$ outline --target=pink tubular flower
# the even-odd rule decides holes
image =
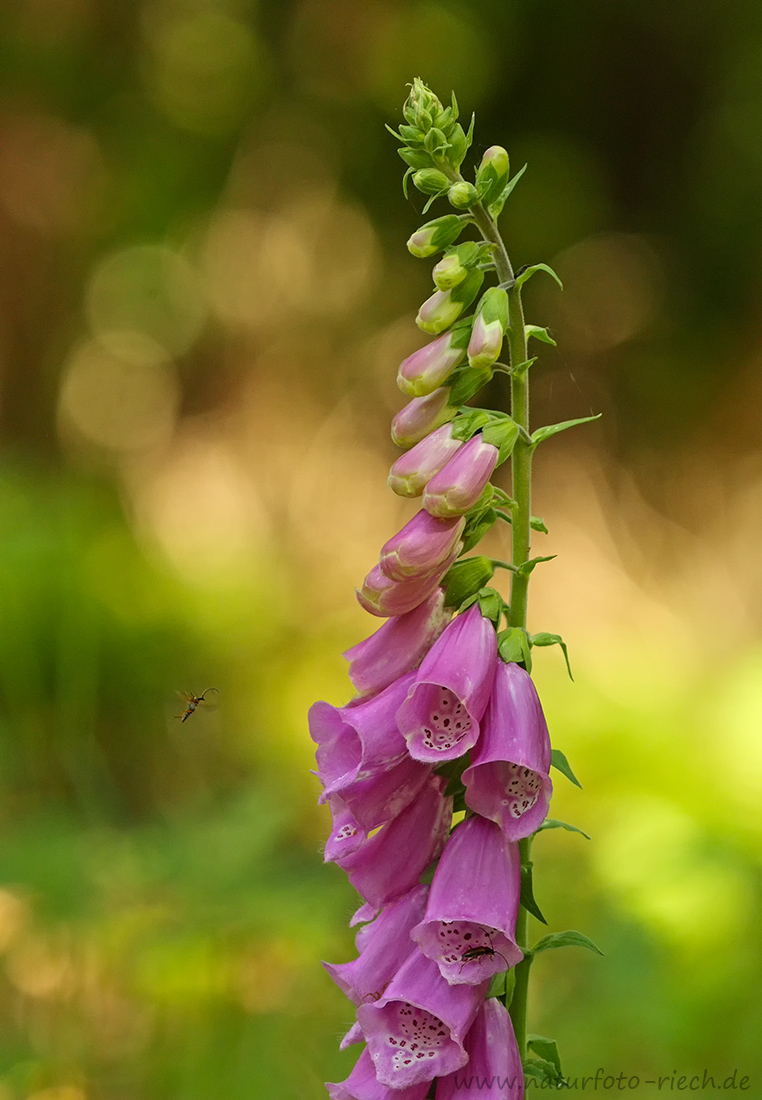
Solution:
[[[469,1060],[463,1042],[488,988],[487,980],[479,986],[451,986],[442,977],[436,965],[415,949],[388,985],[382,997],[372,1003],[361,1004],[357,1011],[358,1020],[365,1036],[378,1080],[396,1090],[431,1081],[435,1077],[444,1076],[462,1067]]]
[[[470,766],[463,773],[467,805],[477,813],[498,823],[509,840],[518,840],[535,832],[547,816],[552,787],[549,775],[551,748],[548,731],[538,696],[529,674],[517,664],[498,661],[493,690],[482,725],[482,735],[472,755]]]
[[[452,424],[448,423],[439,427],[397,460],[391,468],[388,480],[389,487],[398,495],[406,497],[415,497],[421,495],[427,483],[454,455],[463,445],[463,441],[452,438]]]
[[[438,389],[424,397],[415,398],[405,406],[393,419],[391,429],[392,440],[397,445],[404,448],[410,447],[422,440],[438,427],[455,418],[457,411],[455,407],[448,404],[451,388],[445,386]]]
[[[318,777],[325,787],[318,802],[329,802],[335,825],[326,847],[326,859],[330,861],[356,849],[370,831],[396,815],[415,798],[426,780],[429,768],[409,758],[404,740],[396,724],[396,713],[413,679],[413,672],[401,677],[373,698],[340,709],[321,701],[311,706],[308,717],[310,733],[317,746]]]
[[[451,984],[477,984],[517,964],[523,956],[515,941],[515,929],[519,908],[521,867],[518,846],[507,841],[499,826],[478,816],[464,820],[452,833],[435,871],[424,918],[412,931],[412,936],[426,956],[436,961],[442,976]]]
[[[415,397],[426,396],[441,386],[466,355],[464,334],[448,332],[410,355],[400,365],[397,378],[398,387],[403,393]]]
[[[427,484],[423,494],[423,505],[433,516],[446,517],[465,513],[476,503],[496,466],[499,452],[497,447],[482,440],[481,434],[477,434],[466,443]]]
[[[343,782],[357,779],[361,770],[366,774],[377,768],[387,768],[404,757],[406,752],[405,742],[396,724],[396,713],[414,679],[413,672],[401,677],[373,698],[338,708],[322,700],[313,704],[308,713],[309,734],[317,745],[316,755],[319,776],[325,788],[321,802]]]
[[[372,906],[379,907],[407,892],[417,884],[422,872],[441,852],[447,837],[452,813],[452,798],[444,795],[446,780],[442,777],[431,774],[415,799],[399,815],[388,822],[349,855],[335,860],[346,872],[353,886]]]
[[[350,661],[349,676],[356,690],[363,696],[381,691],[407,672],[415,668],[449,620],[450,614],[444,607],[444,591],[437,587],[430,597],[410,612],[391,618],[369,637],[346,651],[343,656]]]
[[[420,884],[398,899],[384,906],[379,916],[357,933],[355,942],[360,954],[353,961],[342,964],[322,963],[325,969],[342,991],[355,1005],[378,1000],[387,984],[409,955],[413,947],[410,937],[411,930],[422,918],[425,910],[428,887]]]
[[[382,547],[379,565],[384,574],[393,580],[401,581],[430,574],[440,568],[455,552],[459,553],[462,545],[460,539],[466,521],[464,516],[443,519],[435,517],[422,508],[409,522]]]
[[[497,641],[493,623],[482,616],[478,603],[453,620],[434,644],[415,673],[407,697],[397,714],[399,729],[406,739],[411,756],[426,763],[439,763],[459,757],[475,744],[479,735],[479,725],[492,689],[497,657]]]
[[[389,1088],[378,1081],[370,1054],[366,1048],[360,1055],[356,1064],[346,1081],[337,1084],[327,1083],[326,1087],[330,1100],[425,1100],[429,1085],[428,1081],[401,1090]]]
[[[438,586],[441,579],[457,556],[458,551],[457,546],[451,556],[433,572],[426,575],[413,577],[403,581],[389,579],[378,564],[366,577],[362,589],[356,591],[357,598],[362,607],[371,614],[381,617],[401,615],[411,611],[429,598]]]
[[[481,1005],[465,1040],[468,1062],[466,1069],[439,1079],[436,1088],[436,1100],[453,1100],[469,1089],[473,1081],[479,1082],[478,1096],[487,1100],[523,1100],[525,1093],[523,1067],[510,1016],[504,1005],[495,998],[488,998]]]

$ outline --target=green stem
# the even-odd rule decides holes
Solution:
[[[507,334],[511,363],[514,367],[527,361],[528,357],[524,316],[520,288],[515,287],[513,271],[506,249],[495,223],[480,204],[472,212],[475,222],[485,239],[494,246],[494,258],[499,281],[507,287],[509,306],[509,328]],[[516,503],[511,512],[512,538],[512,564],[517,567],[529,560],[531,532],[531,470],[532,450],[526,439],[519,437],[512,454],[512,495]],[[515,969],[515,984],[509,1008],[522,1061],[526,1057],[527,1007],[531,957],[527,957]],[[527,371],[511,374],[511,415],[515,422],[529,435],[529,389]],[[509,625],[526,629],[529,575],[512,571]],[[528,947],[528,911],[520,905],[516,928],[516,943],[526,955]],[[531,838],[524,838],[519,843],[522,866],[530,859]]]

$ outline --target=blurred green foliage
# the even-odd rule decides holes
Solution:
[[[586,786],[583,795],[558,779],[553,813],[591,832],[592,842],[560,830],[537,839],[536,893],[553,931],[577,926],[607,952],[604,960],[570,949],[537,960],[532,1029],[558,1038],[567,1073],[624,1072],[648,1076],[740,1069],[759,1088],[762,818],[759,531],[759,291],[762,274],[762,21],[752,0],[566,0],[128,0],[6,0],[0,11],[0,944],[0,1100],[204,1100],[211,1096],[313,1099],[355,1059],[335,1048],[352,1015],[317,963],[351,957],[352,890],[319,856],[327,821],[316,800],[304,711],[318,695],[340,702],[349,694],[338,653],[369,629],[350,594],[397,516],[383,496],[395,368],[415,337],[412,314],[428,291],[428,269],[403,251],[423,200],[403,201],[400,164],[383,123],[398,123],[406,84],[415,74],[477,115],[477,151],[499,142],[530,169],[505,212],[503,225],[515,264],[552,262],[566,280],[565,298],[531,283],[528,319],[553,326],[560,347],[544,351],[535,382],[535,423],[605,412],[589,436],[609,486],[609,534],[632,588],[609,588],[593,527],[559,607],[582,600],[582,610],[535,628],[565,631],[578,681],[565,682],[559,654],[542,653],[535,669],[554,736]],[[682,572],[701,607],[697,634],[674,627],[667,587]],[[221,691],[183,725],[177,691]],[[592,520],[575,489],[556,499],[570,525]],[[590,452],[568,450],[551,470],[562,472]],[[653,625],[642,631],[641,593],[653,599]]]

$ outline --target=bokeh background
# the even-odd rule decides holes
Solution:
[[[762,434],[762,13],[754,0],[130,0],[3,0],[0,32],[0,1100],[314,1100],[354,1062],[336,1048],[352,1014],[318,963],[351,958],[352,888],[320,855],[328,817],[319,808],[304,712],[316,697],[344,703],[350,694],[341,652],[377,626],[354,602],[353,589],[412,510],[386,490],[397,363],[421,343],[413,318],[430,285],[429,266],[405,251],[424,200],[401,195],[402,165],[384,123],[399,123],[406,84],[416,74],[477,118],[475,153],[501,142],[528,171],[502,219],[514,263],[552,262],[567,289],[536,276],[526,294],[529,321],[550,325],[558,341],[533,369],[534,425],[602,411],[602,420],[549,441],[538,453],[535,510],[550,526],[534,552],[559,556],[533,575],[530,628],[564,633],[576,678],[568,681],[558,651],[538,651],[535,670],[553,734],[586,787],[581,793],[558,775],[553,813],[592,834],[544,833],[536,844],[536,894],[554,932],[574,926],[598,942],[603,960],[573,948],[541,956],[534,969],[531,1029],[558,1039],[567,1073],[750,1075],[752,1095],[761,1088],[762,872]],[[220,692],[183,725],[177,690]]]

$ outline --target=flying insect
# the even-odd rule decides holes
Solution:
[[[210,692],[219,693],[217,688],[208,688],[205,692],[198,696],[191,693],[177,693],[185,700],[187,705],[183,715],[174,716],[184,722],[192,715],[199,705],[205,701],[205,696]]]

